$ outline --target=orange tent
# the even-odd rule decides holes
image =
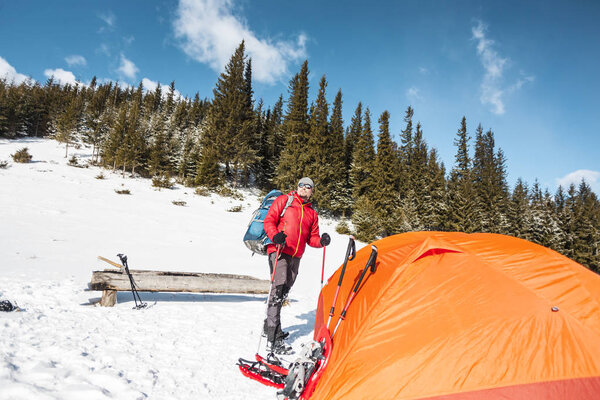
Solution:
[[[375,273],[367,272],[359,290],[334,336],[331,355],[310,399],[448,399],[600,399],[600,276],[554,251],[527,241],[502,235],[429,232],[414,232],[388,237],[373,243],[379,249]],[[370,247],[365,247],[348,263],[330,330],[336,325],[340,312],[369,257]],[[316,314],[315,333],[326,323],[340,274],[339,268],[321,292]]]

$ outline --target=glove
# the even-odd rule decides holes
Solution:
[[[285,244],[285,241],[287,236],[283,231],[279,231],[273,238],[273,243],[277,245]]]
[[[326,233],[323,233],[320,240],[320,244],[324,247],[329,245],[331,241],[331,240],[330,236]]]

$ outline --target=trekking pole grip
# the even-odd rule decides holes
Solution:
[[[338,328],[341,323],[345,319],[347,311],[358,291],[364,277],[368,269],[373,273],[375,272],[375,268],[378,250],[376,246],[372,245],[371,248],[372,248],[370,256],[364,268],[358,281],[350,295],[343,310],[331,336],[332,337],[334,336]]]
[[[368,269],[370,269],[372,273],[373,272],[375,271],[375,263],[377,258],[377,254],[378,250],[376,246],[372,245],[372,250],[370,256],[356,285],[352,293],[356,293]]]
[[[331,308],[330,307],[329,319],[334,316],[335,307],[340,287],[342,283],[345,273],[346,268],[348,261],[352,261],[356,255],[356,250],[354,238],[353,236],[350,236],[348,245],[343,265],[338,282],[338,283],[334,298]],[[329,326],[329,320],[328,323]]]

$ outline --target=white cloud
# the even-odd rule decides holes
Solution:
[[[143,78],[142,83],[143,87],[146,92],[151,92],[155,90],[156,90],[157,86],[158,86],[159,82],[153,81],[147,78]],[[168,85],[166,86],[161,84],[162,95],[163,99],[167,94],[169,90],[169,86]],[[174,98],[177,99],[182,99],[183,97],[181,93],[177,90],[175,88],[174,94]]]
[[[66,71],[60,68],[56,69],[46,69],[43,74],[48,78],[54,77],[54,80],[60,84],[64,85],[68,84],[75,85],[77,82],[75,75],[71,71]]]
[[[501,56],[494,48],[494,41],[486,37],[487,27],[480,20],[477,25],[472,28],[473,39],[477,41],[477,52],[484,68],[485,72],[481,86],[481,95],[480,99],[483,104],[490,104],[492,107],[492,112],[496,114],[505,114],[505,109],[504,96],[508,93],[512,93],[520,89],[525,83],[533,81],[534,77],[530,76],[520,79],[514,84],[507,87],[503,87],[503,81],[505,69],[509,64],[510,60]]]
[[[411,87],[406,91],[406,95],[408,99],[412,102],[422,101],[423,99],[421,95],[420,91],[421,90],[416,87],[412,86],[414,87]]]
[[[154,91],[157,87],[159,82],[153,81],[147,78],[143,78],[142,81],[143,86],[145,90],[150,92]]]
[[[10,82],[14,82],[15,84],[19,84],[27,80],[29,78],[24,75],[17,72],[15,68],[8,63],[4,58],[0,57],[0,79],[6,79]]]
[[[519,90],[525,84],[529,82],[533,82],[536,78],[532,76],[525,76],[521,78],[516,82],[516,83],[510,86],[507,90],[507,92],[513,92]]]
[[[106,43],[102,43],[99,48],[96,49],[96,53],[100,53],[106,55],[104,56],[109,56],[111,55],[110,48]]]
[[[99,14],[98,17],[103,20],[108,27],[112,28],[114,27],[116,22],[116,18],[114,14],[113,13],[109,11],[110,12]]]
[[[133,62],[125,57],[122,53],[121,55],[121,63],[118,69],[117,68],[117,72],[123,76],[132,80],[135,79],[136,76],[139,71],[139,70]]]
[[[75,66],[83,66],[87,65],[87,61],[86,61],[85,57],[84,57],[80,55],[70,55],[65,58],[65,60],[70,67]]]
[[[419,67],[419,73],[423,75],[429,75],[429,70],[425,67],[421,67],[423,66]]]
[[[267,38],[259,38],[250,29],[245,22],[233,14],[234,0],[180,0],[173,25],[176,38],[181,39],[181,47],[187,55],[200,62],[207,64],[217,72],[221,72],[240,42],[245,39],[246,51],[252,60],[253,78],[260,82],[273,83],[288,74],[288,64],[293,61],[301,59],[306,57],[306,35],[300,34],[294,41],[274,40]]]
[[[564,189],[568,189],[570,184],[574,184],[576,187],[581,183],[582,179],[598,194],[600,194],[600,171],[597,171],[581,169],[570,173],[561,178],[556,178],[557,185],[561,185]]]

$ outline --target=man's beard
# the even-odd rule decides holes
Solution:
[[[298,196],[305,202],[309,200],[310,196],[308,195],[300,195],[298,192]]]

